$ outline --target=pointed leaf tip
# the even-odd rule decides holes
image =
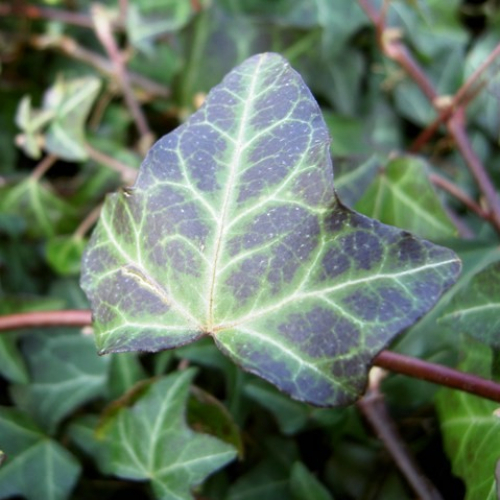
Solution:
[[[210,334],[220,349],[246,370],[256,373],[297,399],[322,406],[352,403],[364,389],[367,371],[373,357],[399,333],[428,311],[456,279],[461,265],[453,252],[346,209],[335,197],[328,131],[318,106],[303,80],[280,55],[269,53],[253,56],[228,74],[208,95],[204,105],[184,124],[158,141],[146,157],[133,190],[109,196],[83,260],[82,285],[91,301],[95,319],[96,340],[101,353],[137,350],[156,351],[188,343]]]

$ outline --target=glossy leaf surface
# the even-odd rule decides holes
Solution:
[[[496,349],[500,349],[500,262],[495,262],[476,274],[460,292],[454,296],[441,319],[443,323],[449,325],[456,331],[466,333]]]
[[[194,432],[186,425],[185,416],[186,402],[194,372],[189,369],[164,378],[150,385],[131,407],[121,406],[111,413],[97,432],[98,441],[92,440],[84,427],[76,428],[76,439],[88,452],[97,457],[102,472],[125,478],[150,481],[156,497],[163,500],[191,499],[190,488],[201,483],[207,476],[222,467],[236,457],[236,449],[212,436]],[[82,439],[82,434],[87,437]]]
[[[156,351],[185,344],[210,334],[221,350],[249,372],[256,373],[299,400],[325,406],[351,403],[362,392],[371,360],[395,335],[421,317],[456,279],[460,266],[454,253],[349,210],[335,197],[328,133],[317,104],[298,74],[277,54],[263,54],[252,57],[229,74],[208,96],[204,106],[179,128],[163,138],[150,150],[134,187],[109,196],[84,258],[82,284],[92,303],[99,352]]]

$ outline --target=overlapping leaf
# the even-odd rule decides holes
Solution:
[[[454,297],[441,318],[442,322],[451,326],[456,330],[466,333],[496,349],[500,349],[500,262],[497,261],[476,274],[464,288]]]
[[[298,74],[277,54],[263,54],[252,57],[229,74],[208,96],[205,104],[188,122],[159,141],[148,154],[134,187],[110,196],[84,257],[82,283],[93,305],[97,345],[101,353],[139,350],[155,351],[185,344],[210,334],[220,349],[247,370],[260,375],[294,397],[318,405],[348,404],[363,390],[370,361],[396,334],[422,316],[457,277],[460,265],[454,253],[346,209],[334,195],[328,133],[319,108]]]
[[[95,356],[95,352],[89,338],[72,332],[50,335],[46,332],[33,333],[23,341],[23,349],[32,379],[32,383],[14,385],[12,391],[12,396],[17,405],[29,414],[49,433],[53,433],[58,423],[76,408],[82,404],[105,393],[109,361]]]
[[[428,178],[428,168],[424,161],[415,157],[408,156],[395,159],[391,161],[381,170],[377,179],[370,187],[360,201],[356,204],[356,208],[365,214],[416,233],[420,236],[432,239],[438,239],[452,236],[456,234],[456,230],[445,211],[435,191]]]
[[[463,479],[467,488],[466,500],[498,500],[495,476],[495,470],[500,459],[500,419],[498,415],[498,404],[479,397],[458,391],[446,389],[441,391],[437,399],[437,407],[446,450],[452,464],[454,473]],[[492,376],[490,369],[492,357],[491,349],[467,337],[464,341],[465,349],[465,358],[460,367],[462,370],[489,378]]]
[[[191,499],[190,489],[201,482],[209,475],[235,458],[237,452],[232,446],[206,434],[196,433],[187,427],[185,419],[186,401],[194,371],[190,370],[171,375],[151,384],[135,402],[131,408],[121,407],[109,415],[103,426],[98,431],[99,441],[94,440],[86,425],[73,427],[73,437],[87,451],[97,458],[101,470],[119,477],[137,480],[149,480],[157,498],[164,500]]]
[[[50,439],[28,418],[20,411],[10,408],[0,408],[0,434],[2,451],[5,452],[6,458],[0,469],[0,498],[10,498],[19,495],[29,500],[63,500],[68,498],[78,478],[80,471],[80,466],[73,456],[56,442]]]

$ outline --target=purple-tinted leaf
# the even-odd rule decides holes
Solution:
[[[461,266],[454,253],[347,209],[335,195],[327,129],[317,104],[300,77],[281,56],[267,53],[252,57],[228,74],[209,94],[203,107],[179,128],[156,143],[143,163],[135,186],[110,196],[84,256],[82,284],[92,303],[99,352],[156,351],[182,345],[210,335],[222,351],[247,370],[264,378],[297,399],[324,406],[351,403],[363,390],[371,360],[395,335],[421,317],[455,280]]]

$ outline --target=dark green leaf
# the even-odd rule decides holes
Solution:
[[[79,273],[82,254],[87,242],[85,239],[77,235],[71,236],[57,236],[48,240],[46,248],[46,254],[48,262],[55,271],[62,275],[74,275]]]
[[[28,365],[32,380],[31,384],[13,386],[12,391],[15,402],[49,432],[53,433],[58,423],[76,408],[85,402],[105,394],[109,360],[97,357],[89,337],[74,333],[50,334],[46,332],[32,333],[23,340],[23,349]]]
[[[498,414],[498,404],[476,396],[460,391],[446,389],[440,392],[437,399],[437,406],[447,454],[452,463],[454,473],[464,480],[467,490],[466,500],[497,500],[495,475],[495,468],[500,456],[500,418]],[[491,351],[488,347],[470,339],[464,338],[463,343],[465,358],[459,368],[465,371],[485,377],[491,377]]]
[[[121,354],[113,357],[111,361],[108,386],[109,399],[115,399],[120,397],[127,391],[133,387],[139,381],[146,378],[146,373],[141,365],[137,354],[133,353],[121,353]]]
[[[186,426],[185,418],[186,404],[190,384],[194,374],[193,369],[171,375],[149,385],[131,407],[119,407],[110,414],[98,430],[98,437],[101,441],[98,462],[102,471],[124,478],[150,481],[156,497],[164,500],[191,499],[190,488],[201,483],[207,476],[230,462],[236,455],[236,450],[231,446],[211,436],[194,432]],[[90,452],[96,449],[96,442],[84,444]]]
[[[453,298],[440,320],[459,332],[466,333],[496,349],[500,349],[500,262],[495,262],[473,276],[467,286],[463,288]]]
[[[334,195],[328,133],[318,106],[298,74],[277,54],[256,55],[231,72],[209,95],[204,106],[185,124],[158,142],[148,155],[134,187],[109,197],[84,258],[82,284],[93,305],[97,345],[101,353],[139,350],[152,351],[176,347],[210,334],[222,351],[247,370],[265,378],[295,398],[323,406],[351,403],[363,390],[371,360],[394,336],[425,313],[457,276],[460,264],[453,252],[367,218],[344,207]]]
[[[23,413],[11,408],[0,408],[0,431],[1,447],[7,457],[0,469],[0,498],[9,498],[20,495],[30,500],[64,500],[68,498],[80,474],[80,466],[73,456],[57,443],[46,436]]]
[[[447,215],[435,191],[428,178],[428,168],[424,161],[415,157],[401,157],[391,161],[380,171],[376,181],[371,186],[356,206],[362,213],[416,233],[420,236],[431,239],[442,239],[455,235],[456,230]]]
[[[292,468],[290,481],[290,485],[293,497],[296,500],[333,500],[333,498],[329,492],[325,487],[307,468],[302,462],[296,462]]]
[[[21,215],[25,220],[27,234],[34,237],[39,237],[43,236],[47,237],[54,236],[58,230],[58,226],[68,217],[74,216],[74,212],[71,206],[53,192],[50,187],[30,177],[13,186],[8,185],[0,189],[0,211],[10,215],[11,214]]]

